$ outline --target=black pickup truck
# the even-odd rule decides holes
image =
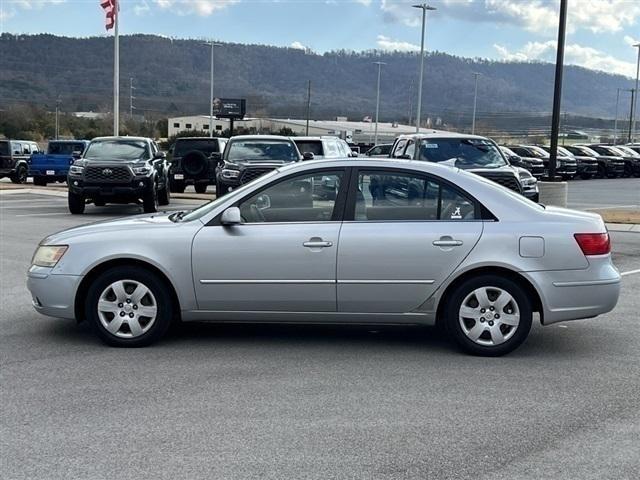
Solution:
[[[158,205],[168,205],[170,200],[168,180],[168,167],[164,153],[160,152],[156,144],[152,139],[140,137],[99,137],[93,139],[80,159],[76,160],[70,168],[68,176],[68,204],[71,214],[83,214],[86,203],[93,203],[97,206],[102,206],[108,203],[141,203],[146,214],[156,212]]]

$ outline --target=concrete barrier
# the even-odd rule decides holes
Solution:
[[[542,181],[538,182],[539,190],[539,202],[544,205],[549,205],[563,207],[567,207],[568,186],[568,182],[549,182]]]

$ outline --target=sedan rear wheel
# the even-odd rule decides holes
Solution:
[[[123,347],[138,347],[148,345],[158,340],[166,331],[171,321],[172,314],[171,295],[164,283],[149,271],[140,268],[116,267],[105,272],[92,284],[88,291],[86,307],[86,316],[101,339],[109,345]]]
[[[506,354],[518,347],[526,338],[531,327],[532,319],[531,302],[524,291],[516,282],[503,277],[491,275],[484,275],[467,280],[454,291],[447,306],[446,326],[451,337],[466,351],[473,354],[487,356],[497,356]]]

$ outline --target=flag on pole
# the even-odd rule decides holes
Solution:
[[[114,28],[117,14],[118,7],[117,4],[117,0],[101,0],[100,6],[105,10],[105,25],[107,31]]]

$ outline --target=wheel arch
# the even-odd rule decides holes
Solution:
[[[180,303],[176,290],[172,283],[165,273],[157,267],[150,263],[143,260],[131,258],[119,258],[105,261],[93,266],[84,276],[76,291],[74,302],[74,312],[76,320],[80,323],[84,318],[84,303],[89,288],[92,282],[100,275],[111,268],[118,267],[128,267],[135,266],[149,271],[158,276],[169,290],[172,298],[173,314],[173,319],[179,321],[181,312]]]
[[[518,284],[527,294],[532,301],[532,310],[539,313],[541,322],[544,324],[544,310],[541,297],[538,291],[526,277],[514,270],[500,266],[484,266],[471,269],[461,273],[446,286],[438,304],[436,315],[436,324],[441,321],[443,312],[452,293],[457,287],[468,279],[482,275],[490,274],[503,276],[510,279]]]

